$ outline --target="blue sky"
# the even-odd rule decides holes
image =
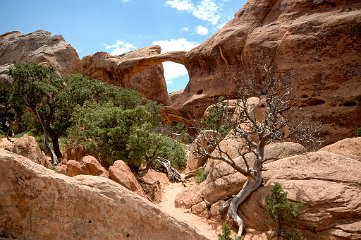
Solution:
[[[1,11],[0,20],[0,34],[11,31],[19,31],[26,33],[41,29],[49,31],[54,34],[62,34],[67,42],[76,48],[80,57],[93,54],[99,51],[104,51],[115,54],[119,54],[140,48],[157,44],[162,46],[162,51],[189,50],[211,37],[220,27],[233,18],[234,14],[245,4],[246,0],[0,0]],[[165,75],[169,92],[183,89],[188,81],[187,70],[181,65],[164,62]]]

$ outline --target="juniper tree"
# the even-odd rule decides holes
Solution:
[[[265,209],[266,214],[268,218],[268,222],[272,229],[274,230],[276,239],[288,239],[295,240],[302,239],[297,229],[298,225],[297,221],[300,214],[300,209],[304,206],[300,203],[290,202],[287,197],[287,192],[284,191],[279,183],[275,183],[275,185],[271,189],[271,193],[266,197],[265,202],[266,202]]]

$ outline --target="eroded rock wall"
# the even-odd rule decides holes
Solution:
[[[202,115],[207,106],[217,100],[219,96],[225,96],[231,98],[237,95],[237,90],[249,80],[256,82],[263,82],[266,74],[265,68],[269,69],[274,79],[279,79],[290,89],[294,103],[300,110],[298,115],[310,115],[314,121],[322,122],[330,142],[353,135],[356,127],[361,123],[361,5],[360,1],[333,0],[329,1],[289,0],[249,0],[247,4],[236,14],[234,19],[227,24],[212,37],[199,46],[187,53],[185,64],[190,76],[190,81],[183,93],[171,107],[183,112],[192,113],[196,118]]]
[[[157,101],[165,105],[169,105],[171,103],[168,94],[166,84],[164,77],[164,71],[161,62],[154,62],[150,61],[150,63],[143,64],[138,61],[147,57],[160,54],[161,50],[159,46],[153,46],[133,51],[122,55],[113,55],[103,52],[98,52],[91,56],[87,56],[82,59],[82,64],[83,68],[82,71],[83,75],[91,78],[95,78],[124,88],[132,89],[137,91],[149,99]]]

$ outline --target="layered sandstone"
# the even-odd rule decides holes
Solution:
[[[184,222],[178,221],[162,212],[158,207],[111,180],[101,177],[80,175],[75,177],[69,177],[55,172],[14,153],[0,149],[0,229],[1,237],[8,239],[188,239],[193,240],[206,238]]]
[[[318,239],[322,240],[335,239],[357,239],[361,238],[361,189],[360,182],[361,174],[358,169],[361,167],[361,162],[351,158],[333,153],[322,151],[318,151],[279,160],[265,165],[268,170],[264,174],[265,183],[266,187],[262,187],[249,197],[249,198],[239,209],[240,214],[244,219],[248,227],[262,231],[267,231],[268,229],[263,220],[265,219],[264,212],[264,202],[265,196],[269,194],[271,185],[276,182],[279,182],[287,193],[290,200],[300,202],[304,205],[301,218],[299,222],[302,234],[310,239]]]
[[[151,46],[120,55],[113,55],[103,52],[98,52],[91,56],[87,56],[82,59],[83,70],[82,71],[83,75],[93,78],[108,82],[114,85],[138,91],[144,96],[148,98],[159,102],[168,105],[171,103],[168,94],[164,77],[162,62],[167,61],[172,61],[180,63],[184,61],[185,52],[174,52],[161,54],[161,48],[158,46]]]
[[[361,187],[360,183],[361,175],[360,147],[361,137],[343,140],[328,146],[319,151],[306,153],[303,147],[294,143],[277,143],[266,146],[263,178],[264,185],[252,194],[239,208],[239,213],[243,219],[248,233],[253,229],[266,236],[269,229],[266,223],[266,217],[264,213],[265,197],[269,194],[272,184],[279,182],[287,193],[290,200],[303,203],[304,207],[300,221],[300,230],[307,239],[357,239],[361,237],[361,206]],[[218,207],[228,198],[240,191],[246,179],[245,177],[223,162],[217,161],[211,161],[206,168],[209,172],[206,180],[199,185],[195,185],[178,194],[176,198],[176,206],[190,208],[194,214],[220,219],[222,215]],[[244,166],[242,159],[234,158],[237,165]],[[245,155],[249,162],[253,161],[254,155]],[[263,239],[273,239],[264,237]]]
[[[59,74],[66,75],[81,72],[81,63],[78,55],[75,49],[71,45],[67,43],[61,35],[52,35],[50,32],[39,30],[28,34],[24,34],[18,31],[10,32],[0,35],[0,65],[29,62],[42,63],[46,63],[56,68]]]
[[[294,117],[310,115],[314,121],[321,122],[325,128],[323,132],[329,136],[329,142],[353,135],[355,129],[361,121],[361,74],[359,70],[361,61],[361,3],[357,1],[334,0],[330,1],[286,0],[262,0],[258,1],[250,0],[236,15],[234,19],[228,23],[212,37],[194,49],[187,53],[185,65],[190,75],[190,81],[183,93],[171,107],[177,111],[196,118],[200,117],[209,104],[217,100],[219,96],[236,97],[238,89],[248,81],[260,83],[265,79],[266,72],[265,68],[270,70],[272,78],[281,80],[285,86],[292,90],[291,94],[295,106],[300,109]]]

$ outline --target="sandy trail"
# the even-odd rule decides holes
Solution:
[[[211,240],[217,240],[218,236],[216,232],[216,224],[212,224],[212,222],[191,213],[186,209],[180,208],[176,208],[174,204],[176,195],[185,188],[181,183],[171,183],[164,187],[162,202],[157,205],[165,212],[171,216],[179,220],[187,223],[197,229],[198,231]]]

